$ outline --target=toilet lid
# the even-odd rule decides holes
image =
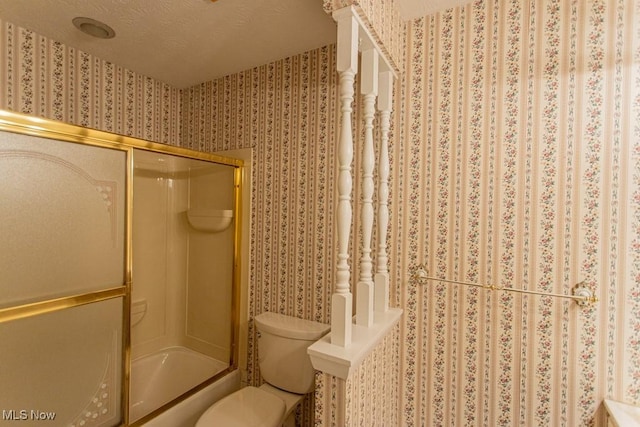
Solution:
[[[245,387],[238,391],[229,395],[212,405],[200,418],[195,427],[223,426],[245,427],[280,427],[285,413],[286,406],[284,401],[278,397],[270,393],[255,387]]]

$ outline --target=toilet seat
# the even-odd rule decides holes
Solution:
[[[273,394],[255,387],[249,386],[231,394],[220,400],[210,407],[200,418],[195,427],[225,426],[244,427],[279,427],[283,420],[285,412],[286,406],[284,401]]]

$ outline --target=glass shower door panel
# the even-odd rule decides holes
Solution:
[[[0,307],[104,289],[123,285],[125,266],[124,244],[126,151],[51,140],[32,136],[9,133],[0,133],[0,255]]]
[[[229,220],[211,231],[205,231],[193,226],[189,228],[186,323],[185,327],[187,339],[204,353],[218,360],[227,361],[231,359],[232,328],[229,321],[232,317],[233,297],[234,251],[234,229],[232,220],[234,213],[234,168],[224,165],[200,165],[191,169],[189,184],[189,208],[205,217],[209,213],[214,222],[220,218]]]
[[[121,404],[122,334],[123,298],[109,300],[0,324],[0,426],[23,425],[92,426],[118,426],[122,420]]]

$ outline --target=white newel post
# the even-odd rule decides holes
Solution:
[[[360,274],[357,286],[356,301],[356,324],[369,327],[373,324],[374,298],[374,286],[372,269],[371,244],[374,213],[373,202],[374,184],[373,175],[375,158],[373,136],[373,123],[375,111],[375,102],[378,90],[378,52],[373,48],[362,51],[361,66],[361,92],[364,102],[364,141],[362,151],[362,190],[361,211],[362,253],[360,263]]]
[[[331,319],[331,343],[345,348],[352,342],[352,295],[350,291],[350,271],[348,261],[348,254],[352,212],[351,200],[352,186],[351,166],[353,158],[353,143],[351,113],[354,96],[354,80],[358,67],[358,40],[359,26],[354,16],[350,14],[343,14],[335,17],[338,23],[337,46],[337,70],[340,76],[341,123],[338,153],[339,170],[338,181],[338,201],[337,224],[338,255],[335,292],[332,296]]]
[[[379,177],[378,192],[378,236],[377,271],[375,277],[375,311],[387,311],[389,307],[389,280],[387,248],[387,231],[389,220],[388,202],[389,196],[389,176],[390,170],[388,148],[390,125],[390,116],[392,108],[393,76],[391,71],[380,72],[379,81],[378,109],[380,113],[381,140],[380,144],[378,173]]]

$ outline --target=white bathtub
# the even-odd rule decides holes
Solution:
[[[227,364],[183,347],[168,347],[157,353],[139,358],[132,361],[131,373],[130,418],[131,422],[141,418],[174,399],[209,378],[227,368]],[[145,424],[149,426],[157,425],[192,426],[203,411],[215,401],[239,388],[239,374],[236,370],[215,383],[209,386]],[[197,409],[202,405],[202,410]]]

